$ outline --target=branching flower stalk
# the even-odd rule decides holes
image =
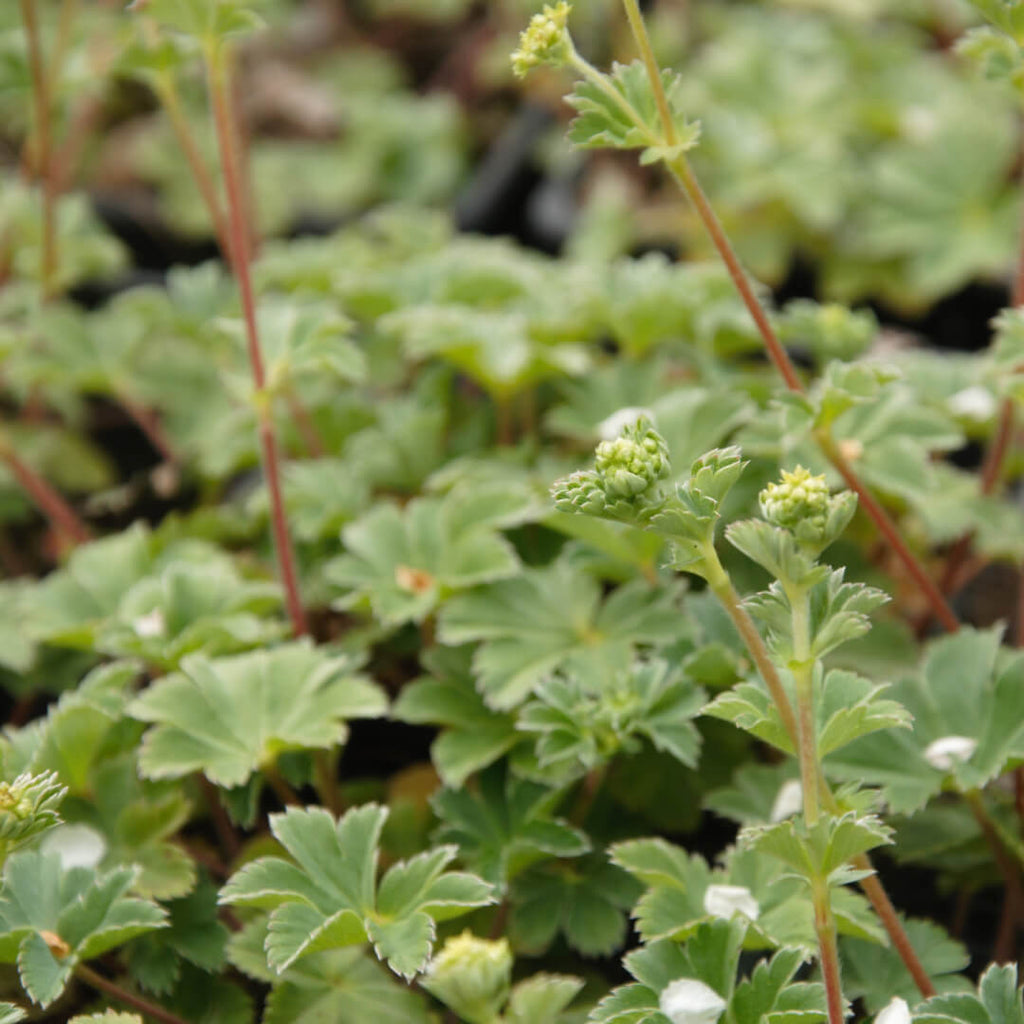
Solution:
[[[800,763],[806,828],[814,828],[823,811],[835,819],[843,813],[828,786],[816,748],[815,679],[823,648],[811,630],[810,589],[828,582],[829,570],[816,564],[818,555],[843,532],[855,512],[856,499],[849,491],[830,496],[825,480],[799,468],[763,491],[759,499],[766,522],[737,523],[729,528],[729,541],[772,573],[779,582],[762,596],[759,614],[788,609],[788,654],[770,650],[734,588],[714,546],[720,506],[745,466],[736,447],[711,451],[693,464],[689,479],[671,489],[667,484],[671,474],[666,443],[642,416],[615,440],[599,443],[593,469],[577,472],[553,485],[555,505],[561,512],[586,514],[648,528],[670,540],[671,567],[703,577],[736,626],[772,698],[785,734]],[[865,853],[852,859],[857,877],[923,996],[935,994],[933,987]],[[823,975],[828,986],[832,1024],[843,1022],[835,928],[825,878],[811,879]],[[843,603],[856,620],[846,636],[860,635],[867,627],[862,610],[877,606],[885,598],[876,591],[853,588]],[[794,678],[799,708],[794,714],[779,667],[782,662]]]
[[[260,346],[254,292],[250,269],[250,256],[237,144],[231,99],[230,54],[219,39],[206,40],[204,57],[224,181],[228,212],[228,235],[232,266],[240,289],[248,350],[253,376],[261,458],[270,498],[271,520],[280,573],[293,632],[297,635],[307,634],[308,628],[300,595],[295,558],[288,529],[281,482],[279,451],[272,416],[272,398],[267,389],[266,375]]]
[[[803,394],[805,390],[792,362],[773,329],[764,306],[755,293],[735,251],[684,153],[688,147],[680,137],[662,78],[637,0],[622,0],[648,77],[661,128],[657,133],[609,80],[577,53],[566,26],[570,7],[565,1],[535,16],[512,58],[515,72],[524,76],[531,68],[545,64],[571,67],[591,84],[602,91],[631,122],[649,148],[647,157],[661,159],[692,203],[760,334],[770,357],[790,391]],[[865,510],[924,595],[944,629],[953,633],[959,629],[959,621],[942,593],[906,543],[892,519],[856,473],[827,431],[815,431],[815,438],[827,458],[861,500]]]

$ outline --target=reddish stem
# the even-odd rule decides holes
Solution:
[[[859,884],[878,915],[901,959],[922,995],[926,998],[936,995],[934,986],[911,943],[895,909],[884,887],[875,874],[860,879]],[[854,866],[861,870],[871,870],[871,862],[865,854],[853,859]]]
[[[949,632],[957,632],[961,625],[942,592],[909,549],[889,515],[853,470],[831,437],[825,434],[819,434],[818,439],[823,451],[849,487],[857,494],[861,505],[877,526],[914,581],[927,599],[941,625]]]
[[[280,461],[266,388],[266,376],[260,347],[255,302],[249,263],[248,235],[244,217],[243,194],[229,100],[230,80],[226,54],[215,44],[207,49],[206,58],[209,85],[227,200],[231,261],[240,290],[247,344],[257,399],[258,432],[263,468],[270,496],[271,520],[280,573],[294,634],[303,635],[309,631],[301,601],[294,555],[288,530],[280,478]]]
[[[18,483],[30,497],[56,531],[74,544],[84,543],[91,539],[90,531],[62,496],[46,481],[30,467],[14,452],[8,449],[0,449],[0,456],[7,465]]]
[[[119,396],[120,403],[125,411],[167,463],[175,464],[179,462],[172,443],[164,430],[157,414],[151,409],[144,406],[132,399],[125,396]]]
[[[19,0],[27,39],[35,124],[35,171],[42,185],[42,246],[40,276],[44,298],[51,298],[56,292],[57,262],[56,197],[52,164],[51,93],[50,84],[42,49],[41,37],[34,0]]]
[[[220,251],[229,264],[233,263],[230,226],[223,211],[216,184],[197,145],[181,106],[173,78],[167,75],[156,82],[156,92],[169,118],[173,131],[185,157],[200,195],[209,215]],[[326,454],[326,446],[312,417],[297,396],[290,392],[286,396],[291,414],[309,452],[317,458]],[[251,236],[247,231],[247,239],[251,240]]]
[[[160,1006],[130,992],[83,964],[79,964],[74,969],[74,974],[91,987],[105,994],[144,1015],[166,1024],[188,1024],[188,1022]]]

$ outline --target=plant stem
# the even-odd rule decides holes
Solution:
[[[710,587],[729,615],[777,704],[783,723],[795,749],[799,749],[799,728],[777,670],[757,629],[744,608],[713,548],[709,546],[704,555],[706,575]],[[882,884],[874,874],[860,880],[860,885],[875,910],[918,989],[926,998],[935,994],[935,990]],[[835,799],[819,768],[816,784],[827,810],[832,814],[839,810]],[[854,859],[854,863],[860,870],[873,870],[870,859],[864,854]]]
[[[794,658],[791,668],[796,687],[799,733],[798,751],[805,822],[809,826],[814,825],[819,817],[819,780],[822,774],[817,755],[816,732],[813,686],[814,661],[811,656],[809,595],[806,587],[788,587],[787,592],[792,611],[793,652]]]
[[[35,128],[34,137],[35,141],[34,158],[36,174],[42,185],[42,235],[40,279],[44,299],[50,299],[56,294],[57,261],[56,199],[52,166],[52,127],[50,122],[52,105],[50,83],[43,55],[41,36],[34,0],[19,0],[26,34],[32,87]]]
[[[867,514],[872,518],[892,549],[929,602],[936,617],[946,631],[953,633],[959,631],[960,623],[941,591],[907,546],[895,524],[874,496],[853,470],[830,434],[818,431],[816,437],[825,455],[841,475],[847,484],[858,496],[861,505]]]
[[[229,103],[230,77],[226,53],[214,41],[205,48],[206,65],[227,201],[231,260],[241,295],[247,342],[256,393],[257,425],[263,467],[270,498],[272,528],[282,582],[293,630],[297,636],[309,632],[301,601],[294,555],[288,530],[280,478],[280,462],[272,418],[272,407],[266,388],[266,376],[260,347],[255,302],[249,263],[248,234],[244,219],[243,202],[237,153]]]
[[[882,923],[903,963],[923,997],[928,998],[936,994],[933,983],[914,949],[894,907],[883,885],[875,874],[860,879],[859,884]],[[870,858],[865,853],[853,858],[853,865],[860,870],[873,870]]]
[[[241,842],[220,799],[218,789],[200,771],[197,775],[198,782],[210,813],[212,822],[225,856],[230,861],[236,857],[241,847]]]
[[[730,617],[741,637],[772,697],[786,731],[795,749],[799,749],[800,728],[776,667],[755,624],[744,607],[717,555],[713,545],[709,544],[703,554],[708,585]]]
[[[842,992],[835,921],[830,907],[828,885],[822,880],[816,880],[812,887],[812,896],[814,908],[815,928],[818,939],[820,961],[825,988],[829,1024],[844,1024],[844,1003]]]
[[[769,355],[790,390],[801,393],[804,389],[793,364],[771,325],[764,307],[754,292],[729,239],[685,156],[681,154],[668,162],[668,168],[691,202],[761,335]],[[890,518],[849,465],[829,435],[827,445],[822,445],[823,451],[848,484],[861,498],[862,504],[909,573],[921,589],[943,627],[952,632],[959,628],[959,622],[942,595],[900,536]],[[653,94],[664,128],[664,141],[669,146],[677,145],[678,139],[661,76],[637,0],[623,0],[632,31],[648,73]],[[619,103],[624,110],[629,106]]]
[[[84,964],[79,964],[74,969],[73,974],[91,987],[130,1007],[134,1010],[165,1024],[189,1024],[184,1019],[145,999],[130,992],[96,972]]]
[[[119,395],[119,402],[124,410],[141,431],[150,443],[166,462],[173,464],[179,463],[174,447],[155,412],[127,395]]]
[[[60,494],[46,481],[22,460],[15,452],[4,445],[0,445],[0,457],[6,464],[21,487],[30,497],[57,533],[63,536],[74,545],[86,542],[91,539],[91,533],[84,523]]]
[[[973,814],[992,853],[1004,881],[1006,891],[1005,896],[1008,903],[1017,909],[1024,903],[1024,886],[1021,879],[1020,866],[1015,858],[1017,851],[1007,846],[1000,829],[989,814],[981,794],[977,789],[964,793],[964,798]],[[996,959],[1010,959],[1012,954],[1012,949],[999,949],[998,946],[1012,946],[1017,923],[1011,918],[1007,918],[1005,922],[1012,927],[1002,929],[1001,941],[997,944]]]
[[[228,222],[223,211],[216,184],[199,149],[184,112],[173,76],[169,73],[163,73],[154,81],[154,90],[169,119],[175,137],[189,166],[193,179],[210,218],[218,245],[226,260],[232,263],[231,235]]]
[[[266,780],[283,806],[301,806],[302,802],[296,792],[280,773],[275,765],[263,765],[261,770]]]
[[[230,226],[223,210],[216,184],[206,164],[183,110],[173,75],[165,72],[154,81],[154,90],[168,116],[173,132],[189,166],[192,176],[211,221],[218,246],[226,262],[233,266]],[[315,457],[322,457],[326,452],[326,446],[313,418],[293,390],[289,389],[285,395],[291,415],[309,453]]]

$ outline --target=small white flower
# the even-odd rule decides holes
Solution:
[[[800,780],[792,779],[785,782],[779,789],[770,813],[770,819],[773,823],[781,821],[801,811],[803,804],[803,793]]]
[[[705,912],[719,918],[729,919],[738,914],[747,917],[752,921],[757,920],[759,913],[759,904],[748,888],[741,886],[717,884],[709,886],[705,893],[703,904]]]
[[[941,771],[949,771],[958,763],[963,763],[969,760],[977,747],[977,741],[973,738],[956,735],[949,735],[936,740],[929,744],[924,751],[924,757],[931,766]]]
[[[951,413],[957,416],[978,421],[987,421],[995,414],[997,407],[997,399],[990,390],[980,385],[975,385],[963,389],[957,392],[948,399],[947,406]]]
[[[660,1011],[671,1020],[673,1024],[715,1024],[726,1008],[726,1003],[716,992],[703,982],[693,979],[678,979],[669,984],[661,993],[659,1003]]]
[[[875,1024],[911,1024],[911,1014],[907,1003],[903,998],[895,997],[878,1013],[875,1019]]]
[[[146,638],[153,638],[163,636],[166,631],[166,624],[162,611],[158,608],[154,608],[151,612],[136,618],[132,623],[132,628],[139,637]]]
[[[43,839],[41,845],[43,852],[54,852],[58,854],[65,870],[75,867],[95,868],[108,850],[106,840],[100,832],[86,824],[62,824],[48,832]]]
[[[634,425],[640,417],[644,417],[654,424],[654,414],[647,408],[630,406],[621,408],[604,419],[597,427],[598,434],[602,440],[612,441],[618,438],[624,428]]]

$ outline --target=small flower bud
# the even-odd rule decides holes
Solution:
[[[911,1024],[912,1017],[907,1002],[899,997],[895,997],[879,1012],[875,1019],[875,1024]]]
[[[443,948],[431,961],[422,980],[423,986],[457,1014],[472,1024],[492,1021],[497,1016],[508,997],[513,958],[508,941],[504,939],[495,941],[479,938],[467,930],[460,935],[448,939]]]
[[[594,471],[579,471],[555,483],[550,491],[557,510],[567,513],[580,513],[600,516],[605,509],[606,505],[605,493]]]
[[[513,70],[517,77],[525,77],[532,68],[547,64],[558,66],[567,63],[572,53],[572,45],[567,29],[567,22],[571,7],[565,0],[561,0],[553,6],[546,5],[541,13],[534,15],[528,26],[520,35],[519,48],[512,53],[511,58]]]
[[[633,426],[625,428],[621,436],[613,440],[601,442],[596,449],[595,470],[607,493],[612,497],[633,498],[649,491],[656,483],[669,475],[670,468],[667,444],[645,418],[639,418]]]
[[[705,893],[703,904],[705,912],[719,918],[730,919],[738,914],[752,921],[758,920],[760,906],[748,888],[742,886],[726,885],[710,885]]]
[[[831,543],[846,526],[856,507],[856,496],[851,492],[843,492],[832,496],[824,475],[813,475],[801,465],[791,472],[783,470],[781,482],[768,484],[759,496],[760,507],[766,520],[774,525],[791,531],[799,541],[811,546],[823,547]]]
[[[679,979],[670,983],[661,993],[659,1001],[659,1009],[674,1024],[716,1024],[728,1005],[715,991],[703,982],[693,979]]]
[[[970,759],[978,745],[977,740],[966,736],[950,735],[938,739],[929,744],[924,751],[925,760],[933,767],[942,771],[951,771],[956,763],[964,763]]]

